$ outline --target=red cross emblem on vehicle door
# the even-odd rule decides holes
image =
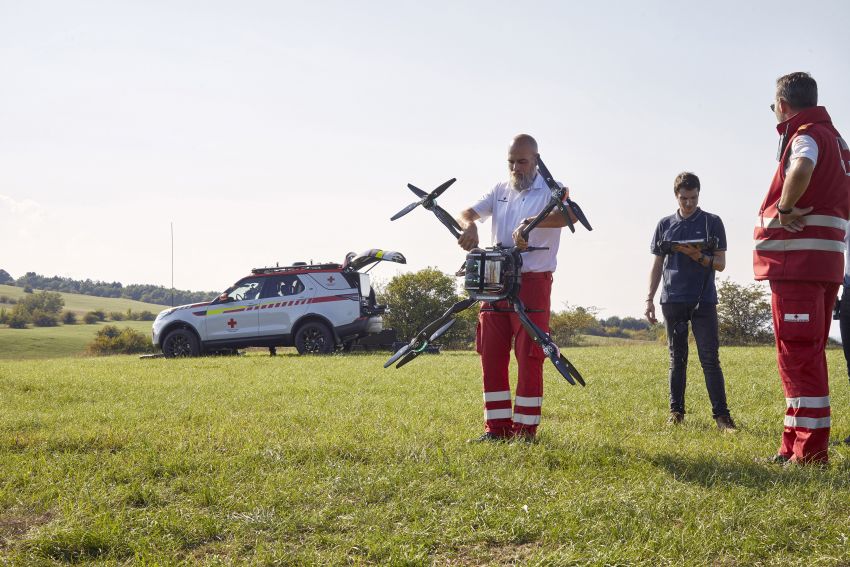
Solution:
[[[335,281],[335,279],[333,275],[329,276],[328,275],[327,281],[331,286]]]
[[[237,322],[235,319],[231,318],[227,323],[231,329],[234,329],[237,324]]]

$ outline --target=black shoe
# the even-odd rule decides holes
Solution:
[[[504,435],[500,435],[490,432],[486,432],[479,437],[466,441],[469,443],[500,442],[504,442],[510,439],[510,437]]]
[[[680,412],[672,411],[669,416],[666,422],[668,426],[679,425],[684,421],[684,414]]]
[[[737,428],[731,416],[725,415],[727,416],[719,416],[715,418],[715,421],[719,430],[723,432],[736,432]]]
[[[850,445],[850,436],[848,436],[848,437],[842,440],[831,441],[830,444],[832,446],[837,446]]]

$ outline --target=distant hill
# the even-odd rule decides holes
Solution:
[[[173,305],[180,305],[211,300],[217,296],[219,292],[207,291],[199,291],[173,290],[164,287],[144,284],[131,284],[125,286],[119,282],[106,282],[88,279],[80,280],[57,276],[47,277],[28,271],[24,276],[14,279],[4,270],[0,270],[0,275],[5,275],[5,281],[0,282],[14,285],[21,288],[28,286],[33,289],[111,298],[120,298],[158,305],[171,306],[173,292]]]
[[[74,312],[79,315],[92,311],[100,310],[106,313],[117,312],[125,313],[128,309],[137,312],[149,311],[155,314],[163,310],[164,306],[157,304],[143,302],[122,298],[111,298],[90,296],[65,292],[59,292],[64,301],[64,310]],[[15,306],[3,298],[17,301],[24,297],[25,293],[22,287],[4,285],[0,285],[0,308],[10,309]],[[34,292],[42,291],[35,287]]]

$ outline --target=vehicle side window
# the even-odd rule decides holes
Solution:
[[[235,301],[239,301],[252,300],[257,298],[259,294],[262,285],[262,281],[258,279],[251,279],[242,281],[236,284],[231,290],[227,292],[228,300]]]
[[[268,298],[283,297],[297,295],[304,291],[305,287],[303,283],[299,277],[295,275],[284,275],[273,278],[269,278],[263,291],[262,298]]]

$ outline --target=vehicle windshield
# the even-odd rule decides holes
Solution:
[[[221,303],[257,299],[261,288],[261,282],[253,279],[251,280],[243,280],[231,286],[221,293],[215,302]]]

